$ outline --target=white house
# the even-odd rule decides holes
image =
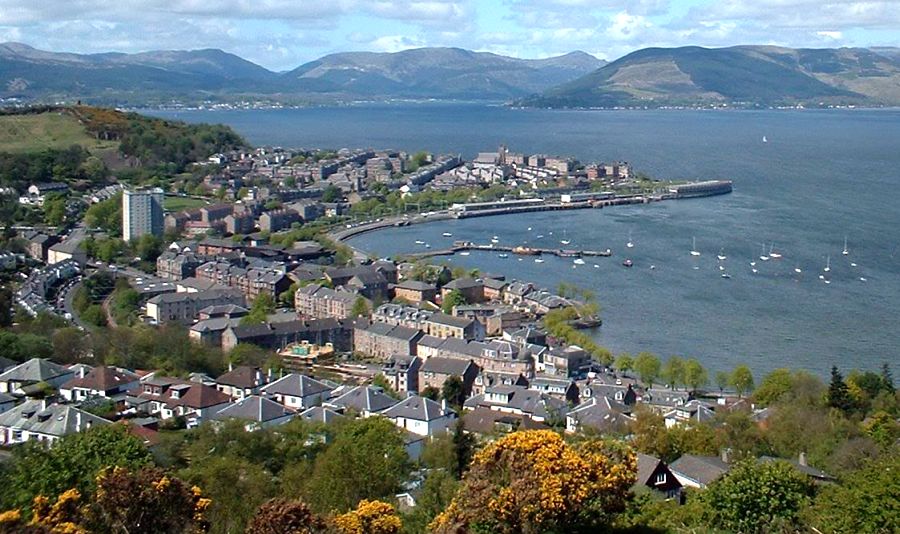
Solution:
[[[430,399],[411,394],[405,399],[384,411],[382,415],[392,420],[397,426],[414,434],[422,436],[433,436],[447,431],[456,418],[456,414],[444,405]]]
[[[43,382],[55,388],[72,378],[73,373],[70,369],[46,359],[34,358],[11,368],[0,374],[0,393],[7,393],[23,395],[27,393],[22,389]]]
[[[88,369],[82,366],[76,370],[75,377],[62,384],[60,388],[60,394],[68,401],[82,401],[92,397],[98,397],[111,398],[120,396],[139,384],[139,377],[133,372],[119,368],[104,366]]]
[[[87,429],[93,426],[110,424],[110,421],[81,410],[70,405],[48,404],[46,400],[29,400],[18,406],[0,414],[0,445],[11,445],[35,440],[51,443],[67,435]]]
[[[291,373],[261,388],[261,393],[273,399],[287,408],[301,410],[305,410],[315,406],[319,406],[330,398],[332,388],[324,383],[304,375]]]

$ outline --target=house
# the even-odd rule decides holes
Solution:
[[[573,433],[589,428],[597,432],[622,432],[630,422],[634,421],[629,407],[618,403],[605,396],[596,396],[589,398],[568,412],[566,416],[566,432]]]
[[[374,270],[372,271],[362,271],[354,275],[343,285],[346,289],[357,292],[371,300],[383,301],[387,299],[389,295],[389,288],[388,281],[381,272]]]
[[[177,281],[194,276],[198,267],[209,261],[208,257],[203,256],[190,252],[181,252],[174,250],[167,250],[158,257],[156,262],[157,274],[160,278]]]
[[[566,347],[555,347],[544,353],[540,359],[536,362],[536,368],[538,372],[543,372],[549,375],[553,375],[571,378],[584,375],[590,368],[591,357],[589,353],[580,347],[574,345]]]
[[[65,436],[96,426],[111,424],[112,422],[70,405],[48,404],[46,400],[29,400],[17,406],[0,414],[0,445],[12,445],[32,441],[52,443]]]
[[[417,356],[409,355],[393,355],[384,364],[381,371],[387,381],[395,391],[402,394],[419,392],[419,372],[422,362]]]
[[[502,298],[503,302],[510,305],[519,305],[523,303],[526,296],[535,289],[532,284],[524,282],[513,281],[506,286],[503,291]]]
[[[87,371],[81,368],[75,377],[62,384],[59,389],[61,396],[68,401],[80,402],[93,397],[101,397],[109,399],[117,399],[138,384],[139,378],[137,374],[124,369],[106,366],[99,366]]]
[[[710,407],[698,400],[691,400],[684,404],[676,407],[672,410],[664,414],[665,424],[668,428],[690,421],[699,422],[705,422],[712,421],[715,417],[715,411]]]
[[[389,418],[399,427],[409,432],[422,436],[434,436],[447,431],[456,418],[456,413],[446,407],[446,401],[442,404],[427,398],[411,395],[381,413],[385,417]]]
[[[87,253],[82,247],[85,237],[84,233],[80,232],[76,235],[77,231],[72,233],[68,238],[49,247],[47,251],[47,264],[50,265],[56,264],[67,260],[71,260],[83,266],[87,263]]]
[[[468,410],[484,407],[501,412],[527,416],[536,421],[545,422],[559,420],[564,420],[567,409],[565,402],[545,394],[519,386],[500,386],[488,387],[483,395],[476,395],[466,400],[463,407]]]
[[[55,363],[47,359],[33,358],[25,362],[8,369],[0,375],[0,393],[5,393],[19,395],[26,395],[29,386],[35,386],[41,383],[45,383],[56,389],[74,376],[74,372],[66,367]]]
[[[261,428],[266,428],[287,423],[297,415],[294,411],[286,408],[281,404],[275,401],[259,395],[251,395],[234,402],[219,410],[212,416],[212,420],[221,421],[236,419],[246,423],[245,428],[249,431]]]
[[[0,414],[14,407],[16,403],[16,398],[11,395],[3,393],[0,393]]]
[[[550,428],[546,423],[537,421],[527,416],[497,411],[484,407],[479,407],[465,413],[462,419],[465,431],[483,434],[503,434],[523,430],[546,430]]]
[[[674,474],[670,470],[666,463],[656,457],[637,452],[637,474],[634,488],[643,487],[647,487],[663,494],[668,498],[675,498],[681,493],[682,485]]]
[[[335,351],[350,351],[352,346],[353,323],[349,321],[341,321],[330,319],[299,320],[251,325],[241,325],[227,328],[222,334],[222,349],[228,352],[239,343],[251,343],[261,347],[280,351],[289,345],[305,342],[316,345],[323,346],[331,343]]]
[[[663,413],[670,411],[673,408],[683,405],[690,400],[690,392],[673,390],[665,388],[649,388],[640,396],[638,400]]]
[[[58,237],[49,235],[35,231],[27,231],[21,234],[22,238],[26,241],[26,251],[30,257],[39,261],[46,262],[50,247],[59,241]]]
[[[480,369],[491,372],[495,371],[520,374],[530,377],[534,375],[534,360],[530,350],[526,350],[506,341],[498,340],[493,340],[489,342],[469,341],[457,338],[447,338],[442,341],[432,336],[427,336],[420,347],[424,350],[422,357],[426,359],[435,356],[468,360],[471,359]]]
[[[222,342],[222,335],[228,328],[240,325],[241,317],[214,317],[216,318],[202,319],[192,325],[188,332],[190,338],[196,342],[206,344],[212,346],[221,346]]]
[[[723,452],[722,457],[685,454],[669,465],[669,469],[683,487],[688,487],[704,489],[711,483],[729,471],[730,467],[727,461],[727,454]]]
[[[201,310],[213,305],[224,305],[231,304],[244,307],[246,303],[244,295],[233,289],[212,289],[204,291],[167,293],[155,296],[148,300],[146,306],[146,315],[158,323],[175,322],[187,324],[197,319]]]
[[[353,308],[360,295],[344,289],[333,289],[316,284],[310,284],[297,290],[294,298],[295,310],[300,318],[315,318],[319,319],[326,318],[344,319],[352,316]],[[366,300],[367,305],[371,304]]]
[[[496,385],[529,387],[529,380],[521,373],[497,371],[490,371],[480,370],[474,381],[472,389],[472,395],[481,395],[485,393],[487,388]]]
[[[189,428],[197,426],[231,402],[231,397],[215,388],[204,384],[172,378],[158,376],[151,374],[143,378],[139,386],[130,391],[125,403],[135,412],[157,415],[161,419],[169,419],[175,417],[184,417]]]
[[[231,367],[230,365],[229,371],[220,376],[216,380],[216,388],[232,398],[239,400],[258,393],[261,387],[269,382],[268,377],[260,368],[256,367],[245,366]]]
[[[394,326],[382,323],[373,323],[368,325],[359,323],[353,330],[353,351],[378,360],[384,361],[394,354],[409,354],[416,355],[418,340],[424,335],[421,331],[402,326]]]
[[[319,406],[314,406],[304,411],[297,416],[303,420],[316,423],[329,424],[344,418],[345,416],[335,411],[325,407]]]
[[[291,373],[266,385],[261,388],[261,393],[272,398],[287,408],[297,410],[304,410],[314,407],[319,406],[330,398],[332,388],[326,384],[302,374]]]
[[[481,302],[485,300],[484,291],[484,285],[482,280],[469,277],[464,277],[449,282],[442,287],[441,292],[442,299],[447,298],[451,291],[457,290],[464,298],[466,302],[470,304]]]
[[[465,397],[471,395],[474,382],[480,370],[472,360],[440,357],[433,357],[427,359],[419,370],[419,383],[421,388],[431,387],[441,392],[445,382],[451,377],[456,376],[461,380]]]
[[[529,382],[528,388],[537,391],[550,395],[573,404],[577,403],[580,397],[580,391],[578,386],[574,380],[568,379],[544,376],[537,376]]]
[[[475,340],[480,341],[484,339],[485,333],[485,329],[482,323],[470,318],[456,317],[440,313],[433,313],[425,322],[425,330],[427,334],[439,338],[449,338],[451,337],[468,340]]]
[[[412,303],[416,303],[430,301],[434,301],[437,294],[437,290],[436,285],[416,280],[405,280],[393,286],[394,292],[394,297]]]
[[[496,300],[498,301],[502,299],[503,293],[508,285],[505,280],[488,277],[483,278],[483,296],[485,300],[492,301]]]
[[[605,396],[621,404],[628,406],[633,406],[637,403],[638,397],[637,393],[631,383],[626,385],[622,384],[606,384],[595,380],[589,384],[585,391],[586,396]]]
[[[389,408],[399,401],[387,395],[380,389],[368,386],[358,386],[350,389],[338,397],[328,400],[324,406],[330,408],[343,414],[350,412],[356,413],[363,417],[368,417],[382,412]]]
[[[813,483],[820,484],[827,484],[835,482],[836,478],[828,474],[809,465],[807,459],[805,452],[801,452],[796,460],[789,460],[768,456],[762,456],[756,461],[763,463],[778,461],[787,462],[800,472],[806,475]]]

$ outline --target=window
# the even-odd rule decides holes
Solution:
[[[657,473],[655,484],[657,485],[661,485],[666,483],[666,474],[664,473],[659,473],[658,475]]]

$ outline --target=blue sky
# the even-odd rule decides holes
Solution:
[[[115,0],[0,0],[0,41],[18,41],[46,50],[86,53],[112,51],[135,52],[159,49],[221,48],[274,70],[287,70],[328,53],[355,50],[390,52],[424,46],[454,46],[533,59],[580,50],[611,60],[646,46],[766,44],[809,47],[865,46],[900,46],[900,0],[867,1],[823,0],[497,0]]]

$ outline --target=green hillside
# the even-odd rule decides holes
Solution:
[[[93,153],[105,153],[118,148],[118,142],[97,139],[97,137],[87,132],[84,126],[71,114],[63,111],[49,111],[37,114],[20,114],[0,115],[0,152],[10,152],[14,153],[33,152],[48,149],[64,149],[76,144]]]

